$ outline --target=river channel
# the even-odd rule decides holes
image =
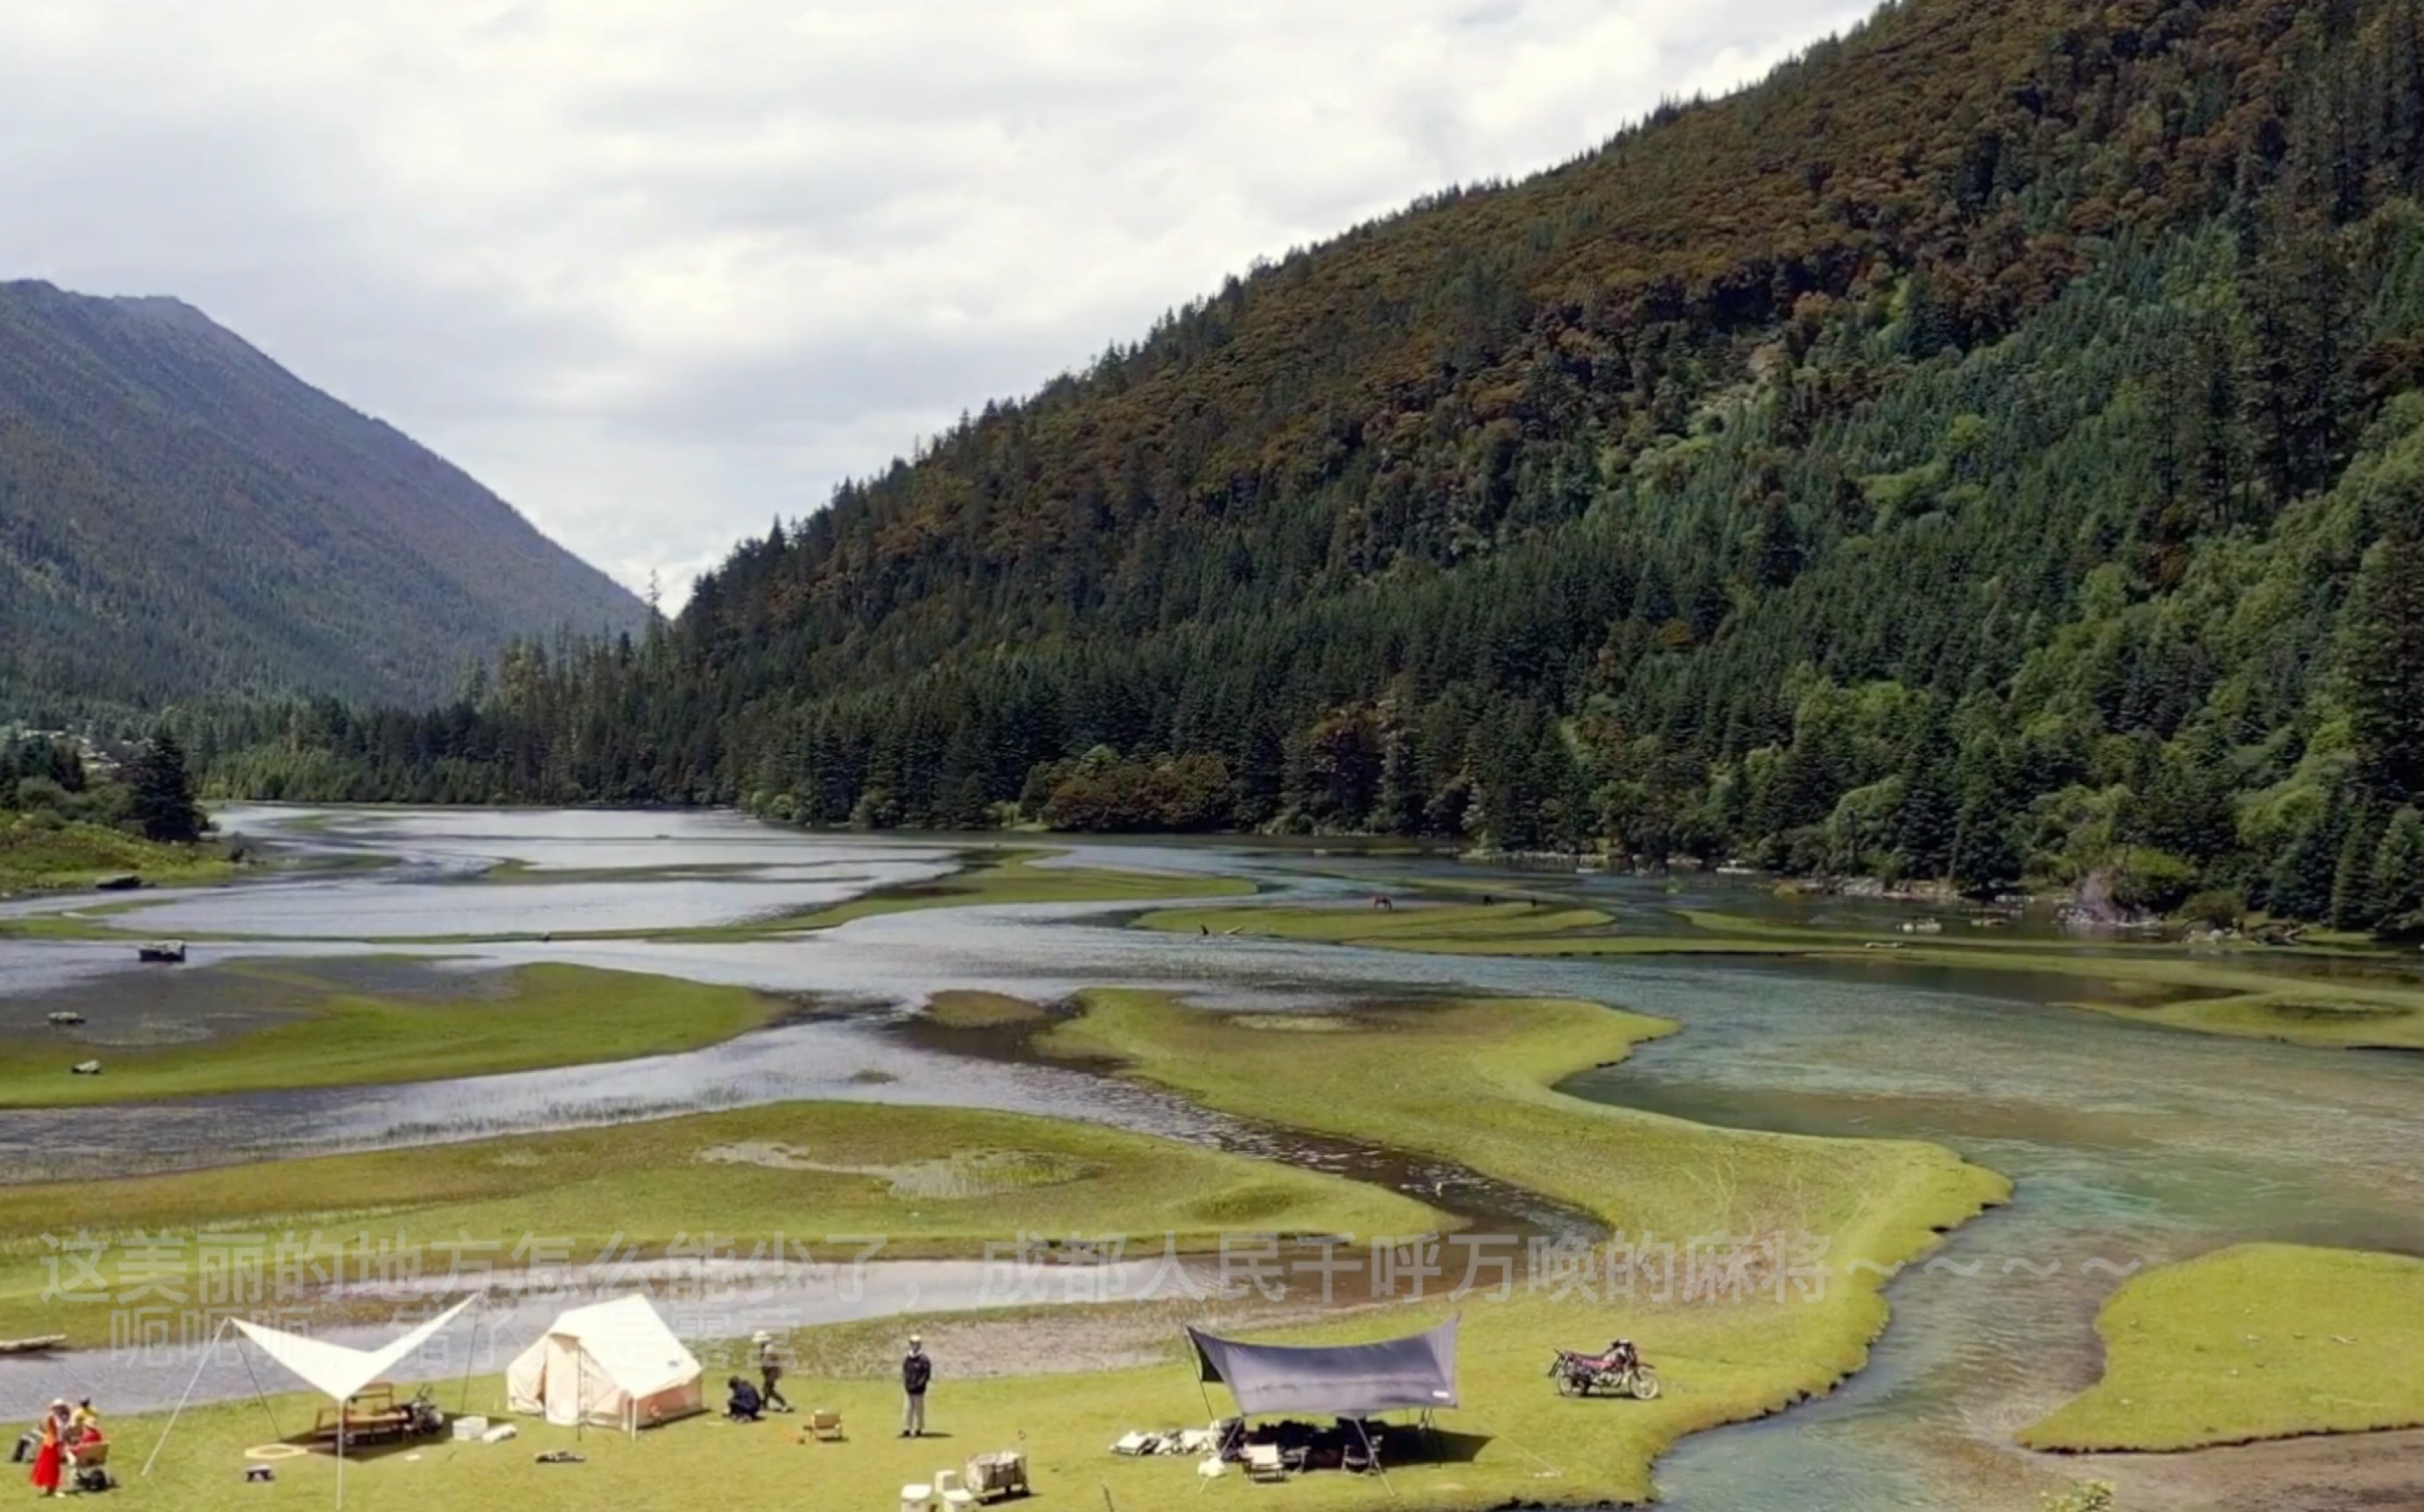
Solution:
[[[1867,1369],[1832,1396],[1763,1422],[1690,1438],[1658,1468],[1666,1504],[1704,1512],[1746,1508],[2034,1507],[2049,1467],[2009,1446],[2012,1432],[2094,1378],[2096,1307],[2125,1276],[2235,1242],[2273,1239],[2424,1253],[2424,1059],[2210,1039],[2058,1005],[2081,984],[1952,968],[1649,958],[1574,961],[1437,957],[1128,930],[1107,905],[1022,905],[880,915],[811,936],[769,940],[423,944],[434,937],[690,927],[745,920],[948,871],[955,851],[946,840],[791,836],[726,815],[244,809],[220,823],[311,857],[319,867],[230,888],[145,896],[125,928],[196,938],[189,973],[246,958],[297,959],[365,970],[405,957],[456,970],[551,960],[807,995],[835,1009],[688,1055],[453,1082],[8,1114],[0,1120],[0,1166],[20,1180],[407,1144],[804,1097],[961,1104],[1076,1117],[1284,1155],[1404,1186],[1444,1206],[1506,1214],[1521,1201],[1448,1166],[1381,1167],[1352,1148],[1295,1148],[1150,1091],[1076,1071],[957,1054],[904,1019],[933,991],[976,987],[1048,999],[1088,986],[1150,984],[1234,1010],[1288,1011],[1379,995],[1467,990],[1588,998],[1677,1020],[1683,1032],[1568,1085],[1573,1094],[1720,1124],[1813,1134],[1924,1138],[2011,1176],[2017,1195],[1890,1285],[1894,1319]],[[2140,1506],[2336,1506],[2339,1472],[2414,1448],[2387,1438],[2268,1453],[2171,1456],[2099,1464]],[[1069,864],[1245,876],[1275,895],[1346,897],[1380,877],[1434,872],[1475,883],[1492,873],[1436,860],[1249,844],[1076,843]],[[164,1014],[120,944],[0,938],[0,1032],[27,1032],[62,993]],[[1552,882],[1635,922],[1665,915],[1679,900],[1658,883],[1561,877]],[[49,1379],[0,1366],[0,1413],[22,1415]],[[853,1317],[906,1304],[889,1278],[829,1314]],[[1746,912],[1759,904],[1710,882],[1690,902]],[[935,1269],[926,1304],[968,1278]],[[1504,883],[1537,889],[1552,879],[1508,872]]]

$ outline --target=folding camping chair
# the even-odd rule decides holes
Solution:
[[[1287,1470],[1280,1446],[1276,1444],[1250,1444],[1244,1450],[1244,1462],[1248,1477],[1251,1481],[1267,1482],[1279,1482],[1286,1479]]]

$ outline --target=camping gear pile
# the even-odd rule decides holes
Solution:
[[[1378,1471],[1386,1429],[1382,1424],[1369,1419],[1339,1418],[1329,1427],[1293,1419],[1257,1426],[1248,1434],[1241,1448],[1251,1467],[1253,1449],[1274,1449],[1281,1463],[1290,1471],[1339,1470],[1362,1474]]]
[[[370,1382],[342,1403],[318,1411],[313,1431],[316,1440],[341,1443],[343,1447],[439,1436],[446,1431],[446,1418],[426,1387],[406,1401],[397,1402],[391,1383]]]
[[[900,1494],[900,1512],[961,1512],[1000,1498],[1024,1497],[1030,1494],[1025,1454],[1017,1451],[1003,1451],[969,1458],[961,1470],[936,1470],[931,1482],[903,1485]]]
[[[966,1486],[981,1503],[999,1497],[1023,1497],[1030,1494],[1026,1456],[1019,1451],[999,1451],[974,1457],[966,1462],[964,1471]]]
[[[1110,1453],[1124,1456],[1203,1456],[1228,1444],[1242,1425],[1238,1419],[1217,1421],[1205,1429],[1171,1428],[1153,1432],[1130,1431],[1110,1446]]]

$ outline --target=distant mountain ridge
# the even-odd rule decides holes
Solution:
[[[314,389],[198,310],[171,297],[88,297],[32,281],[0,284],[0,717],[144,708],[206,696],[303,692],[416,700],[443,695],[468,663],[514,638],[568,629],[589,635],[638,627],[646,610],[630,593],[552,542],[487,488],[400,432]]]

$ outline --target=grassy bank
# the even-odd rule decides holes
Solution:
[[[2194,950],[2177,946],[2108,944],[2070,951],[2040,941],[1993,937],[1950,941],[1941,936],[1923,936],[1897,947],[1894,958],[1921,963],[2053,974],[2095,981],[2109,992],[2070,1006],[2175,1028],[2327,1048],[2424,1049],[2424,987],[2401,983],[2386,968],[2408,965],[2381,951],[2277,950],[2246,945]],[[1686,915],[1696,927],[1737,939],[1803,942],[1816,954],[1839,954],[1862,947],[1838,932],[1765,926],[1728,915],[1694,913]],[[2336,967],[2373,980],[2336,979],[2325,973]]]
[[[1159,911],[1138,919],[1139,927],[1183,934],[1242,935],[1377,947],[1429,945],[1444,941],[1491,941],[1554,937],[1607,925],[1610,916],[1594,910],[1523,900],[1488,903],[1411,903],[1383,910],[1364,902],[1317,907],[1289,906]]]
[[[43,1035],[0,1039],[0,1108],[158,1099],[232,1091],[416,1081],[634,1058],[694,1049],[763,1025],[786,1007],[784,1001],[752,990],[567,965],[543,964],[463,977],[462,996],[447,998],[381,996],[324,986],[297,992],[296,983],[313,980],[302,967],[281,973],[272,985],[294,1016],[209,1042],[114,1046]],[[68,1066],[90,1057],[104,1062],[103,1075],[72,1076]]]
[[[1729,1131],[1581,1102],[1549,1090],[1567,1074],[1616,1058],[1669,1026],[1579,1002],[1488,1000],[1376,1009],[1344,1018],[1322,1035],[1257,1032],[1264,1019],[1188,1010],[1153,993],[1090,992],[1083,1018],[1052,1029],[1045,1042],[1059,1053],[1119,1058],[1136,1074],[1224,1110],[1443,1156],[1588,1209],[1641,1249],[1617,1287],[1566,1293],[1547,1284],[1465,1305],[1461,1365],[1469,1424],[1494,1442],[1426,1504],[1491,1504],[1523,1495],[1646,1497],[1653,1457],[1682,1434],[1766,1413],[1829,1387],[1861,1364],[1886,1316],[1878,1274],[1930,1249],[1938,1233],[2008,1195],[2005,1182],[1931,1145],[1813,1139]],[[1539,1377],[1552,1345],[1601,1345],[1616,1331],[1638,1338],[1668,1380],[1667,1393],[1652,1405],[1564,1401]],[[1535,1479],[1543,1459],[1560,1468],[1555,1487]]]
[[[2023,1444],[2049,1450],[2177,1450],[2316,1434],[2424,1425],[2424,1261],[2393,1255],[2278,1245],[2249,1245],[2134,1277],[2109,1298],[2097,1323],[2107,1354],[2101,1380],[2021,1435]]]
[[[2344,963],[2356,975],[2399,963],[2378,952],[2334,957],[2245,947],[2223,953],[2153,945],[2067,949],[2048,942],[1999,937],[1895,936],[1772,924],[1701,911],[1683,914],[1694,933],[1620,932],[1596,910],[1513,899],[1486,907],[1460,902],[1400,903],[1396,908],[1289,906],[1161,910],[1139,919],[1140,927],[1181,934],[1252,935],[1425,953],[1573,958],[1681,955],[1791,956],[2070,977],[2098,988],[2072,1006],[2174,1028],[2328,1048],[2424,1049],[2424,989],[2384,977],[2363,981],[2291,975],[2297,967]]]
[[[932,994],[925,1006],[926,1017],[940,1027],[975,1029],[993,1028],[1040,1022],[1049,1015],[1045,1007],[1024,998],[987,991],[951,990]]]
[[[206,843],[189,846],[159,845],[108,827],[78,822],[57,823],[16,814],[0,815],[0,894],[88,888],[106,879],[137,875],[149,885],[183,885],[222,881],[233,876],[237,869],[218,847]]]
[[[1421,1204],[1361,1184],[1168,1141],[1066,1122],[979,1111],[828,1104],[790,1104],[563,1133],[71,1185],[0,1186],[0,1338],[65,1331],[80,1344],[104,1344],[128,1284],[159,1285],[158,1253],[115,1241],[101,1252],[101,1272],[76,1299],[43,1301],[56,1251],[41,1236],[79,1229],[95,1237],[176,1234],[183,1297],[199,1297],[201,1266],[217,1266],[221,1285],[244,1244],[196,1245],[198,1234],[250,1235],[256,1273],[279,1235],[320,1236],[359,1260],[363,1239],[427,1274],[446,1275],[462,1238],[496,1245],[469,1251],[469,1262],[510,1267],[535,1254],[582,1261],[602,1253],[655,1255],[710,1234],[743,1257],[776,1240],[805,1246],[817,1263],[847,1263],[866,1247],[828,1236],[881,1235],[888,1257],[970,1256],[1029,1233],[1055,1239],[1132,1236],[1140,1258],[1160,1254],[1170,1234],[1187,1249],[1207,1248],[1227,1233],[1422,1233],[1446,1221]]]

